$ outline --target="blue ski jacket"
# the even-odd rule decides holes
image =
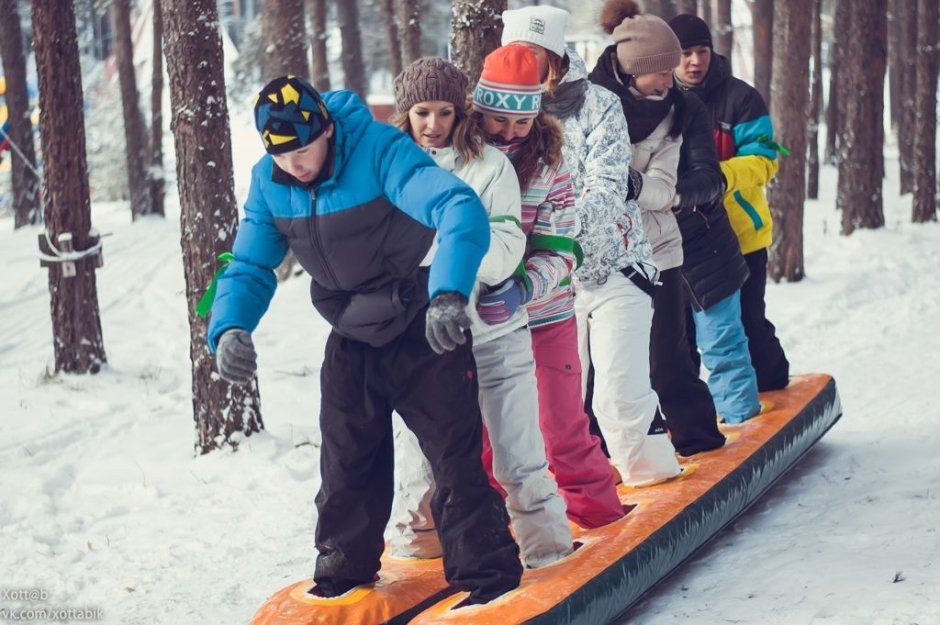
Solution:
[[[489,226],[486,211],[471,188],[440,167],[403,132],[375,120],[357,95],[349,90],[322,94],[335,126],[333,141],[325,167],[331,168],[312,185],[304,185],[278,168],[270,155],[263,156],[253,168],[249,193],[233,247],[234,259],[219,278],[206,340],[213,352],[222,333],[234,327],[253,332],[272,299],[277,283],[274,271],[291,249],[302,267],[311,275],[311,300],[317,309],[339,334],[377,347],[385,344],[402,333],[435,294],[450,290],[470,296],[480,262],[489,246]],[[429,269],[426,257],[436,237],[437,249]]]

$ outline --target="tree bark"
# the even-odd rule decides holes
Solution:
[[[163,89],[163,25],[160,7],[161,0],[153,0],[153,45],[151,91],[151,171],[150,175],[151,213],[165,216],[164,200],[165,192],[165,173],[163,161],[163,119],[162,115]]]
[[[309,14],[312,27],[311,41],[312,51],[312,81],[315,88],[320,92],[329,91],[331,88],[328,61],[326,24],[327,20],[327,7],[326,0],[307,0],[306,9]]]
[[[365,69],[359,20],[358,0],[339,0],[336,5],[337,16],[342,39],[342,65],[345,78],[345,88],[353,90],[365,101],[368,94],[368,82]]]
[[[500,46],[500,40],[502,31],[501,14],[507,7],[507,0],[453,0],[453,13],[451,38],[452,62],[468,76],[471,85],[476,83],[482,70],[483,60],[488,53]]]
[[[27,85],[24,43],[16,0],[0,0],[0,15],[5,16],[0,21],[0,54],[6,86],[5,98],[8,111],[8,136],[0,138],[8,140],[10,147],[14,224],[14,229],[38,223],[42,217],[39,194],[39,184]]]
[[[842,64],[843,50],[846,44],[847,37],[848,19],[852,9],[851,0],[832,0],[835,4],[835,15],[829,65],[830,75],[826,116],[827,135],[824,162],[833,165],[838,163],[838,151],[839,129],[842,121],[840,95],[840,68]]]
[[[677,14],[697,14],[698,2],[697,0],[677,0],[676,6]]]
[[[733,43],[733,26],[731,12],[731,0],[714,0],[714,5],[713,13],[715,22],[712,29],[714,49],[717,53],[727,57],[730,61],[732,59]]]
[[[810,94],[807,151],[807,198],[812,199],[818,199],[819,189],[819,129],[821,110],[822,89],[821,52],[821,18],[822,0],[812,0],[811,33],[812,57],[812,72],[810,80]]]
[[[202,454],[227,445],[237,447],[242,437],[263,429],[256,378],[246,386],[229,385],[217,375],[206,341],[207,323],[195,313],[196,304],[215,274],[217,255],[230,250],[237,227],[238,216],[234,192],[230,133],[223,68],[223,59],[216,0],[162,0],[162,14],[166,30],[165,45],[170,84],[171,116],[177,159],[177,176],[181,210],[182,248],[190,329],[194,418],[196,426],[196,450]],[[199,59],[204,62],[194,63],[190,59]]]
[[[886,0],[867,0],[863,3],[854,3],[848,19],[845,45],[840,53],[842,64],[840,81],[851,88],[851,95],[847,90],[840,106],[842,114],[839,137],[839,168],[837,206],[842,209],[842,233],[847,235],[859,228],[878,228],[884,225],[882,183],[884,171],[883,142],[884,77],[886,62]]]
[[[714,13],[712,5],[712,0],[699,0],[700,16],[709,26],[709,27],[713,34],[715,30]]]
[[[72,4],[51,0],[32,0],[33,39],[40,94],[40,109],[46,113],[40,116],[40,130],[44,167],[45,222],[48,239],[58,250],[80,252],[92,249],[99,239],[91,227],[90,201],[87,171],[81,76],[75,17]],[[50,300],[56,371],[71,373],[98,373],[107,360],[104,348],[97,295],[95,270],[97,256],[89,255],[73,263],[53,262],[48,264]]]
[[[889,111],[891,128],[897,138],[898,122],[900,115],[900,99],[899,95],[902,81],[901,76],[903,69],[901,65],[901,57],[899,52],[900,42],[900,16],[901,4],[900,0],[888,0],[887,27],[888,72],[889,84],[888,92],[890,109]]]
[[[754,85],[766,102],[771,103],[770,91],[773,57],[773,22],[774,0],[752,0],[751,5],[754,57]]]
[[[403,69],[403,57],[398,25],[396,6],[395,0],[381,0],[381,5],[388,43],[389,61],[390,71],[393,77],[399,75]]]
[[[421,8],[419,0],[398,0],[399,10],[399,27],[401,35],[401,41],[402,67],[406,66],[422,56],[421,38],[422,34],[420,22]]]
[[[668,21],[678,14],[677,4],[677,0],[647,0],[642,3],[644,12],[655,15],[666,21]]]
[[[775,281],[785,279],[792,282],[801,280],[805,276],[802,238],[805,183],[806,121],[808,107],[810,47],[805,44],[810,38],[812,0],[788,0],[777,5],[774,21],[774,47],[776,60],[771,83],[771,91],[775,112],[775,138],[790,149],[789,157],[782,157],[780,169],[770,189],[769,203],[774,224],[774,241],[770,249],[768,276]]]
[[[149,149],[145,123],[139,107],[139,93],[137,88],[133,57],[134,53],[131,35],[130,18],[130,0],[113,0],[111,6],[111,19],[115,35],[114,48],[121,90],[125,137],[125,151],[131,211],[133,220],[150,213],[152,208],[150,180],[147,175],[146,165],[149,160]]]
[[[898,97],[899,98],[898,145],[900,173],[900,194],[913,192],[913,146],[915,141],[914,130],[915,92],[916,88],[915,63],[903,62],[904,59],[917,59],[916,41],[918,27],[917,0],[898,0],[899,4],[898,24],[899,34],[899,54],[902,61],[900,65]]]
[[[265,0],[262,4],[262,37],[265,44],[262,71],[262,81],[266,82],[280,76],[290,74],[308,78],[310,70],[307,55],[307,40],[304,17],[304,0]]]
[[[937,220],[937,201],[936,150],[937,116],[938,56],[938,9],[936,0],[918,0],[917,21],[915,97],[913,163],[913,202],[912,219],[915,224]]]

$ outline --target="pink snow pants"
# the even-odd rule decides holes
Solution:
[[[548,462],[566,504],[569,519],[583,528],[594,528],[609,524],[625,515],[613,481],[611,465],[601,449],[599,438],[590,433],[588,419],[583,407],[581,364],[578,351],[577,323],[573,317],[562,322],[531,328],[538,387],[539,421],[545,443]],[[486,432],[484,436],[483,459],[492,484],[492,450]]]

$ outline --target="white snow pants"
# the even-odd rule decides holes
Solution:
[[[653,312],[652,299],[624,275],[616,271],[602,284],[579,284],[575,302],[579,333],[579,349],[583,373],[583,391],[586,391],[589,364],[593,363],[595,375],[594,381],[593,410],[605,439],[613,461],[626,485],[639,486],[652,484],[678,475],[680,471],[674,448],[663,427],[659,433],[650,434],[650,427],[658,410],[658,398],[650,383],[650,336]]]
[[[521,328],[506,335],[473,347],[480,390],[480,404],[484,422],[493,450],[493,471],[495,479],[507,493],[506,503],[515,537],[527,567],[536,568],[555,561],[572,551],[572,538],[564,501],[560,495],[555,481],[548,472],[545,447],[538,420],[538,394],[530,330]],[[430,468],[413,434],[396,420],[395,440],[397,484],[391,538],[393,555],[424,558],[435,557],[441,552],[430,511],[430,502],[434,486]]]

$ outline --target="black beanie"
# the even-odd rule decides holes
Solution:
[[[680,14],[671,19],[668,23],[678,38],[683,49],[703,45],[713,48],[712,37],[709,28],[705,21],[693,14]]]

